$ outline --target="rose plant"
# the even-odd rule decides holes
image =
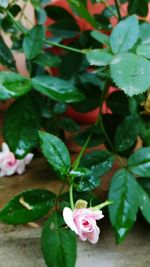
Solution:
[[[39,147],[49,163],[57,178],[63,181],[63,185],[58,195],[44,189],[30,189],[21,193],[8,202],[0,211],[0,221],[12,224],[25,224],[47,215],[47,219],[43,227],[41,241],[43,254],[48,267],[74,267],[76,260],[76,234],[83,241],[88,240],[93,244],[98,241],[100,231],[97,223],[103,216],[101,209],[108,205],[108,210],[110,221],[115,231],[117,244],[122,242],[136,221],[138,210],[150,224],[150,192],[149,188],[150,168],[150,124],[149,120],[150,110],[150,45],[149,1],[123,0],[108,1],[104,0],[68,0],[64,1],[30,0],[34,10],[35,22],[29,30],[22,22],[22,17],[27,18],[24,13],[25,8],[29,1],[25,1],[22,10],[19,4],[12,0],[0,1],[0,21],[2,34],[0,38],[0,62],[7,70],[0,72],[0,101],[12,101],[3,119],[3,138],[6,142],[0,154],[0,175],[11,175],[15,172],[22,173],[34,154],[39,154]],[[117,161],[119,166],[112,177],[108,191],[108,200],[100,204],[99,196],[94,191],[97,187],[101,188],[101,182],[106,174],[115,166]],[[93,123],[81,129],[79,124],[68,115],[70,109],[87,115],[95,110],[100,112]],[[81,148],[75,160],[71,160],[70,152],[67,147],[66,132],[73,133],[74,142],[78,144]],[[28,77],[22,76],[16,66],[15,57],[20,52],[25,54]],[[12,44],[10,49],[3,38],[8,34]],[[67,184],[69,191],[64,193],[64,188]],[[92,147],[92,151],[87,150]]]

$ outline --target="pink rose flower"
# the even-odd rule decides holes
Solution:
[[[8,145],[5,143],[3,143],[2,146],[2,151],[0,153],[0,177],[13,175],[15,172],[19,174],[22,174],[25,170],[25,166],[30,163],[33,157],[33,154],[30,153],[25,156],[25,158],[20,160],[16,159],[14,153],[12,153],[9,149]]]
[[[2,146],[2,152],[0,152],[0,177],[6,176],[10,176],[11,175],[14,173],[15,173],[17,166],[17,161],[14,154],[11,152],[10,151],[8,145],[5,143],[3,143]]]
[[[75,209],[72,211],[70,208],[66,207],[65,207],[63,211],[63,217],[65,222],[72,231],[73,231],[78,235],[80,239],[84,241],[88,240],[93,244],[97,243],[97,242],[99,238],[100,230],[96,223],[96,220],[99,220],[104,217],[101,210],[96,210],[96,211],[89,208],[85,208]]]

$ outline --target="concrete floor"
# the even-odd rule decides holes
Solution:
[[[100,242],[96,245],[92,245],[88,243],[79,241],[78,244],[78,257],[76,267],[143,267],[150,267],[150,227],[144,223],[142,225],[140,221],[128,236],[125,242],[120,245],[116,245],[111,227],[107,224],[102,226]],[[35,229],[28,226],[12,226],[8,225],[0,224],[0,267],[46,267],[45,263],[42,256],[40,246],[40,238],[41,228]]]

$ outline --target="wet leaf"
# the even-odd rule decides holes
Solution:
[[[75,267],[77,248],[76,241],[76,237],[73,231],[66,229],[63,227],[64,223],[62,216],[58,213],[54,212],[49,218],[45,224],[42,233],[41,246],[42,244],[42,250],[44,257],[46,263],[48,267]]]
[[[128,171],[124,169],[120,169],[120,170],[116,172],[112,178],[112,179],[109,191],[109,200],[113,202],[113,204],[109,206],[109,214],[112,225],[114,227],[116,235],[116,239],[118,243],[121,243],[124,239],[127,234],[132,227],[136,219],[139,203],[139,198],[138,187],[135,178]]]
[[[3,209],[0,210],[0,220],[7,223],[12,224],[26,224],[24,223],[32,222],[42,217],[46,214],[47,214],[50,209],[53,205],[55,198],[55,194],[47,190],[37,189],[30,189],[32,190],[28,190],[21,193],[16,196],[5,205]]]
[[[129,157],[128,162],[128,167],[131,172],[139,176],[144,177],[150,177],[150,148],[148,147],[145,147],[141,148],[136,151]]]
[[[31,81],[28,79],[17,73],[11,72],[5,72],[1,71],[0,74],[0,100],[3,100],[11,98],[15,98],[21,96],[25,94],[31,90]]]
[[[3,129],[4,137],[9,146],[11,151],[15,153],[18,158],[20,158],[24,157],[27,153],[31,151],[31,149],[37,146],[38,140],[38,130],[40,129],[41,121],[41,115],[37,105],[36,104],[33,98],[27,95],[19,99],[11,105],[6,114]]]
[[[44,155],[48,161],[55,171],[56,171],[62,176],[67,174],[70,168],[71,164],[70,160],[70,156],[67,148],[63,142],[58,137],[48,133],[44,132],[39,132],[39,135],[41,146],[42,151]]]

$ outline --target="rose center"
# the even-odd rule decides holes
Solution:
[[[88,221],[84,220],[82,223],[85,228],[88,228],[90,225]]]

